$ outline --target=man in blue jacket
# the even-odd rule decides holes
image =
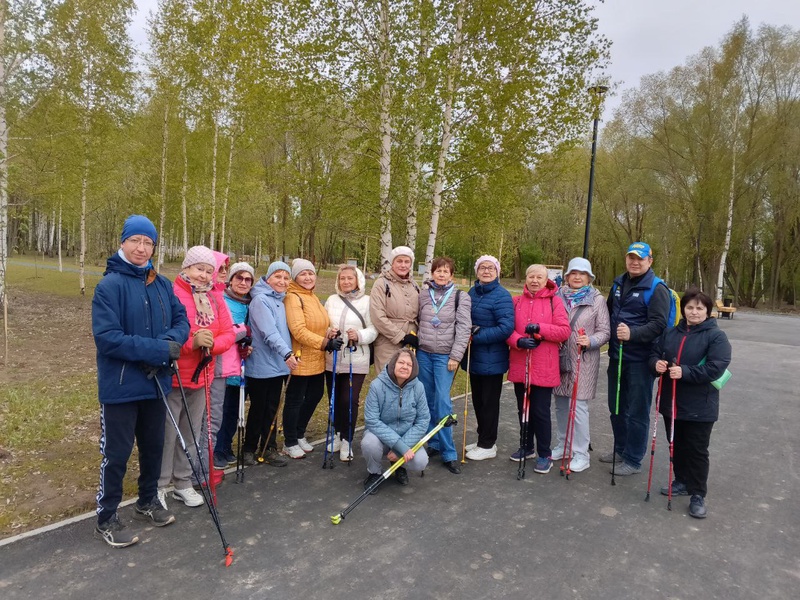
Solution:
[[[122,497],[122,483],[135,438],[138,446],[140,468],[138,500],[134,508],[134,516],[158,526],[170,525],[176,519],[160,501],[157,494],[165,432],[165,407],[153,377],[157,377],[166,394],[171,390],[170,362],[177,359],[190,331],[185,309],[173,293],[172,282],[154,271],[151,261],[157,239],[156,227],[143,215],[132,215],[124,223],[119,251],[108,259],[107,268],[95,291],[92,304],[92,329],[97,351],[98,388],[101,411],[101,428],[100,447],[103,457],[100,468],[100,483],[97,498],[97,524],[94,533],[113,547],[126,547],[139,541],[118,518],[117,509]]]
[[[626,476],[641,472],[641,463],[646,451],[654,377],[648,367],[651,344],[666,328],[670,305],[670,293],[663,281],[656,277],[651,268],[653,258],[650,246],[642,242],[635,242],[629,246],[626,256],[626,272],[615,279],[607,303],[611,321],[611,337],[609,345],[608,399],[615,446],[612,452],[600,457],[600,461],[610,463],[616,460],[613,471],[617,475]],[[617,407],[617,379],[620,359],[622,363],[619,390],[619,402]]]

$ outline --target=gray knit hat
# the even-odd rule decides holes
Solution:
[[[292,280],[295,280],[302,271],[309,270],[316,274],[316,270],[313,264],[309,261],[305,259],[301,258],[295,258],[292,263],[291,274]]]
[[[270,279],[271,275],[278,271],[284,271],[288,274],[291,274],[291,267],[283,261],[275,261],[269,265],[265,279]]]
[[[228,281],[230,282],[234,276],[238,273],[243,271],[249,273],[255,280],[255,272],[253,267],[249,263],[245,262],[238,262],[233,264],[230,268],[229,272]]]

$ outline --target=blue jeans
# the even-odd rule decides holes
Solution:
[[[635,467],[639,468],[646,451],[649,434],[649,419],[655,378],[651,373],[646,362],[634,362],[626,361],[623,356],[618,412],[616,404],[617,376],[618,361],[610,360],[608,370],[608,402],[615,443],[615,452],[619,453],[625,462]]]
[[[449,355],[429,353],[418,349],[416,356],[419,367],[419,373],[418,377],[424,386],[431,419],[428,429],[430,431],[447,415],[452,414],[452,407],[450,391],[455,372],[447,369]],[[452,431],[452,427],[444,427],[427,442],[429,447],[440,451],[444,462],[457,460],[457,452],[454,444]]]

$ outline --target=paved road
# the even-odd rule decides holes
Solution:
[[[4,600],[36,598],[143,597],[238,598],[514,598],[583,599],[661,598],[778,599],[797,597],[800,586],[800,520],[796,514],[800,482],[796,379],[800,370],[800,318],[739,312],[733,321],[721,321],[734,346],[733,378],[722,394],[722,417],[712,436],[708,520],[688,518],[686,497],[676,499],[671,513],[661,495],[643,503],[647,474],[618,479],[615,488],[596,455],[610,448],[611,436],[602,388],[592,411],[593,467],[566,482],[556,471],[516,481],[516,465],[507,460],[517,441],[513,396],[507,387],[503,400],[499,458],[467,465],[462,476],[453,476],[436,463],[404,489],[390,481],[336,527],[328,520],[359,494],[364,473],[363,461],[322,471],[320,447],[307,460],[294,462],[285,469],[251,468],[243,485],[226,481],[218,492],[224,531],[236,553],[232,568],[223,568],[221,545],[206,510],[174,506],[179,522],[165,529],[148,528],[138,546],[116,551],[91,537],[92,520],[86,520],[0,547],[0,595]],[[659,434],[654,488],[666,482],[668,463],[663,434]],[[122,515],[130,522],[130,506]]]

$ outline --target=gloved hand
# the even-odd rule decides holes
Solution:
[[[538,341],[532,338],[526,337],[522,337],[517,340],[517,347],[521,349],[530,350],[535,349],[539,345]]]
[[[204,329],[199,329],[195,334],[193,338],[193,343],[192,345],[193,349],[204,348],[212,348],[214,339],[213,334],[210,330]]]
[[[415,349],[417,349],[419,345],[418,337],[414,334],[409,333],[405,335],[401,342],[401,346],[409,346]]]
[[[525,333],[532,337],[540,333],[540,327],[538,323],[528,323],[525,328]]]
[[[335,338],[329,339],[327,344],[325,348],[328,352],[339,351],[344,346],[344,341],[339,337]]]
[[[243,347],[248,347],[252,345],[252,337],[248,335],[244,337],[239,340],[238,344]]]
[[[167,340],[169,348],[169,356],[170,360],[176,360],[180,357],[181,345],[176,342],[171,340]]]
[[[157,376],[160,370],[160,367],[149,365],[143,363],[141,366],[145,373],[148,379],[152,379]]]
[[[471,330],[471,335],[473,335],[477,334],[481,327],[477,325],[472,325]]]

